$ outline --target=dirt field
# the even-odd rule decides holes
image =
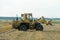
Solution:
[[[28,30],[28,31],[19,31],[15,29],[12,29],[11,24],[5,23],[3,22],[3,23],[0,23],[0,40],[60,40],[60,24],[55,24],[54,26],[46,26],[46,25],[44,25],[44,30],[43,31]],[[9,31],[6,31],[7,30],[9,29]],[[4,32],[5,31],[5,32]]]

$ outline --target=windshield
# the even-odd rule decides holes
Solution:
[[[27,15],[27,19],[32,20],[33,20],[32,15]]]

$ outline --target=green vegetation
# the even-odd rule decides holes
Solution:
[[[60,23],[60,20],[52,20],[52,23]]]

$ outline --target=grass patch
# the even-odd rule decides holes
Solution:
[[[53,20],[52,23],[60,23],[60,20]]]

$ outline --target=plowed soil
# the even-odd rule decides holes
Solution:
[[[34,29],[35,30],[30,30],[30,29],[26,31],[20,31],[16,29],[12,29],[12,28],[11,24],[7,23],[0,23],[0,40],[60,40],[60,24],[56,24],[52,26],[48,25],[50,26],[42,25],[44,26],[44,30],[42,31],[37,31]]]

